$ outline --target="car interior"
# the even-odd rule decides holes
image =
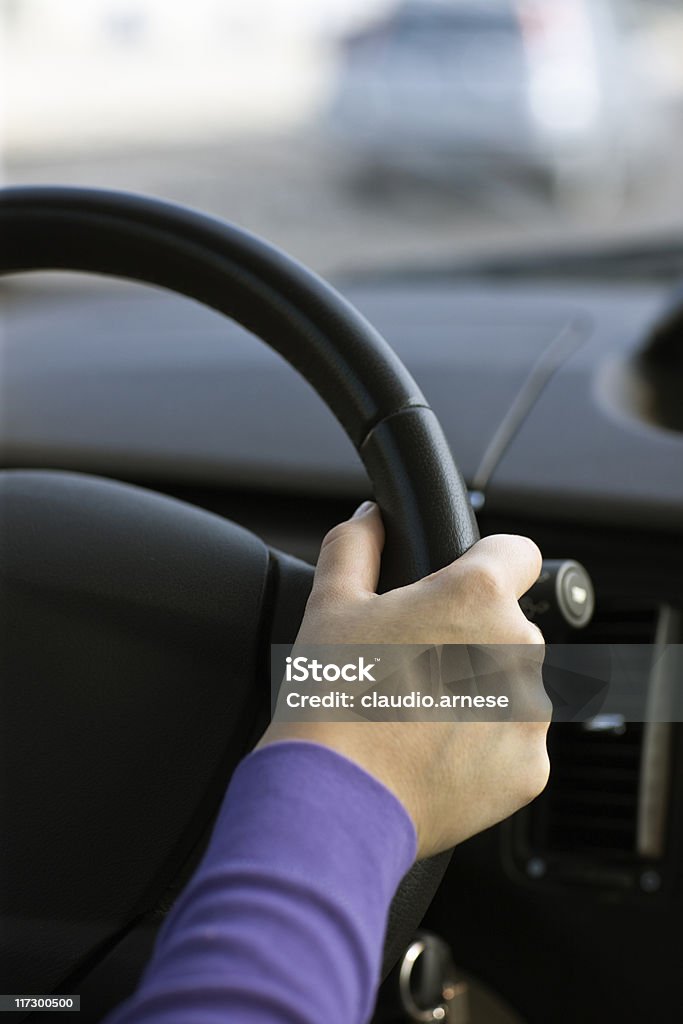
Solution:
[[[58,145],[26,98],[20,127],[10,128],[0,200],[0,454],[0,604],[3,627],[0,991],[81,994],[80,1021],[97,1022],[135,988],[163,919],[200,859],[231,772],[264,730],[270,715],[270,644],[294,642],[323,535],[367,497],[377,498],[388,529],[381,584],[384,590],[416,579],[460,555],[481,535],[516,532],[534,538],[547,560],[576,560],[590,575],[596,602],[591,622],[576,630],[561,617],[539,619],[549,644],[623,646],[635,688],[646,702],[656,699],[661,651],[673,651],[666,686],[679,686],[683,637],[683,234],[680,158],[673,150],[663,215],[624,194],[602,222],[592,207],[558,207],[506,177],[449,190],[425,168],[376,183],[370,196],[335,178],[334,217],[280,158],[300,136],[280,127],[275,146],[207,120],[200,142],[184,126],[179,149],[105,123],[92,127],[101,96],[94,86],[88,118]],[[512,818],[410,871],[392,906],[375,1022],[448,1020],[463,1024],[675,1024],[682,1019],[680,915],[683,909],[683,728],[677,716],[601,714],[599,708],[549,728],[550,782],[542,795]],[[144,0],[91,12],[104,57],[148,64],[159,12]],[[4,8],[18,91],[29,42],[37,48],[44,3]],[[317,122],[304,173],[322,181],[334,159],[333,144]],[[69,29],[55,13],[45,29],[48,48]],[[233,179],[225,169],[242,143],[249,158]],[[659,40],[652,9],[641,32]],[[22,1010],[14,1019],[43,1020],[41,1010]],[[515,207],[499,226],[501,202]],[[287,192],[287,214],[272,197]]]

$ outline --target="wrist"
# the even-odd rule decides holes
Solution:
[[[282,742],[306,742],[325,747],[353,763],[389,792],[401,806],[409,820],[415,833],[419,857],[425,855],[423,848],[424,835],[422,802],[419,797],[416,770],[405,750],[405,724],[399,727],[392,723],[379,726],[375,723],[337,723],[313,722],[287,723],[273,722],[266,730],[256,749]],[[382,731],[381,737],[374,733],[379,727]]]

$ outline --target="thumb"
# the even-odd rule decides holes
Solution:
[[[339,524],[329,531],[323,540],[315,574],[314,591],[327,591],[348,596],[375,593],[379,577],[381,557],[384,541],[384,530],[378,507],[374,502],[364,502],[349,520]]]

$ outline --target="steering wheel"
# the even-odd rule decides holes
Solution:
[[[132,940],[144,927],[153,932],[200,857],[231,772],[267,724],[269,642],[293,642],[312,582],[312,567],[270,548],[248,531],[211,513],[141,488],[84,474],[10,469],[0,474],[0,513],[4,536],[0,585],[5,671],[1,720],[3,847],[0,881],[2,990],[73,993],[97,976],[112,1005],[133,987],[148,947]],[[239,228],[162,201],[115,192],[43,187],[6,189],[0,195],[0,272],[72,270],[132,279],[183,294],[230,317],[269,344],[308,380],[344,427],[367,469],[387,530],[380,588],[403,586],[452,561],[479,537],[465,489],[437,420],[408,371],[378,333],[332,288],[293,259]],[[402,884],[392,906],[385,951],[385,971],[403,951],[438,886],[449,854],[416,863]]]

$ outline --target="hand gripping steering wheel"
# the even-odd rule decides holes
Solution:
[[[269,643],[294,641],[312,579],[312,569],[218,516],[150,491],[86,475],[55,471],[9,470],[0,474],[1,563],[0,612],[5,628],[1,718],[3,847],[0,869],[0,991],[74,992],[96,974],[108,990],[110,1004],[126,996],[145,957],[132,938],[143,925],[157,925],[197,862],[234,766],[254,743],[267,722]],[[466,491],[434,413],[398,357],[354,308],[320,278],[273,247],[236,227],[161,201],[113,192],[43,187],[7,189],[0,194],[0,272],[72,270],[132,279],[181,293],[232,318],[278,351],[314,387],[346,430],[367,470],[387,528],[381,588],[408,584],[460,556],[479,537]],[[392,908],[385,951],[385,970],[397,960],[435,892],[449,859],[447,854],[416,864],[402,883]]]

